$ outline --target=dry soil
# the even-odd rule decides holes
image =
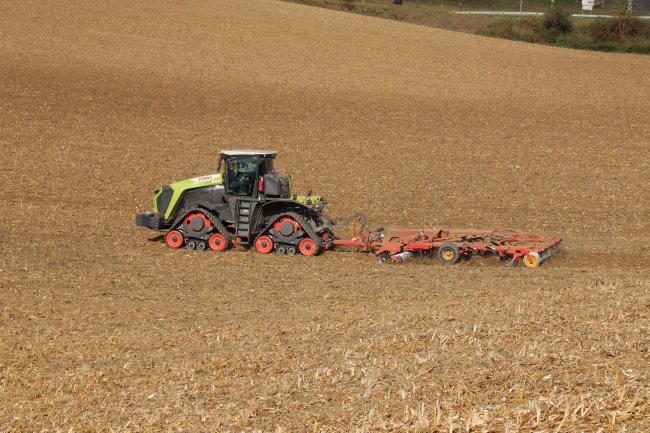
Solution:
[[[282,2],[264,1],[9,1],[3,1],[0,23],[0,431],[549,431],[650,431],[650,224],[650,57],[567,50],[487,38]],[[565,249],[538,270],[506,269],[495,259],[473,260],[451,268],[433,263],[381,266],[369,255],[333,251],[314,258],[265,256],[241,248],[221,254],[169,250],[154,233],[134,226],[134,213],[149,209],[153,189],[171,181],[214,172],[219,150],[243,147],[279,150],[278,166],[292,177],[295,191],[315,191],[329,198],[328,213],[341,219],[362,211],[374,227],[511,227],[565,238]]]

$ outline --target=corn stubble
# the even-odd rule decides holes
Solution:
[[[0,431],[228,431],[283,432],[396,431],[481,432],[650,431],[648,374],[650,228],[647,172],[649,57],[571,51],[490,39],[279,2],[185,3],[162,5],[123,1],[80,5],[66,0],[49,7],[35,1],[6,6],[1,18],[0,109],[2,243],[0,249]],[[401,266],[379,266],[371,256],[333,251],[311,259],[232,250],[222,254],[173,251],[133,224],[133,214],[148,208],[152,190],[169,181],[214,172],[218,150],[242,145],[279,150],[278,166],[293,177],[294,189],[325,194],[330,213],[341,220],[362,211],[374,227],[511,227],[564,237],[564,249],[538,269],[506,269],[495,259],[472,260],[452,267],[417,261]]]

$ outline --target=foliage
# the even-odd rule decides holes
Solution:
[[[539,20],[536,18],[527,18],[520,20],[510,18],[497,21],[488,27],[487,35],[502,38],[537,43],[543,43],[544,41],[539,31]]]
[[[622,43],[648,32],[650,27],[647,22],[644,22],[634,16],[632,12],[628,8],[627,1],[621,0],[616,5],[614,18],[610,19],[599,19],[591,23],[588,27],[588,32],[594,41],[603,42],[617,42]]]
[[[615,17],[596,19],[588,24],[574,25],[571,21],[568,13],[558,8],[554,8],[548,11],[543,18],[528,18],[520,20],[510,18],[497,21],[489,26],[486,35],[496,37],[535,43],[550,44],[570,48],[615,52],[626,52],[644,54],[650,54],[650,23],[637,19],[628,8],[626,0],[617,4]]]
[[[572,32],[573,28],[569,12],[561,8],[549,8],[544,15],[541,22],[541,29],[545,40],[552,42],[556,40],[558,36],[567,34]]]
[[[356,9],[356,7],[354,3],[354,0],[342,0],[341,5],[344,10],[352,11]]]

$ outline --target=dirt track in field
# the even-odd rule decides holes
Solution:
[[[5,2],[0,20],[0,254],[0,431],[439,431],[650,431],[649,351],[650,305],[650,125],[650,57],[572,51],[490,39],[279,2],[77,2],[62,0],[54,6],[36,2]],[[454,267],[413,263],[398,267],[378,266],[370,255],[332,252],[312,259],[267,256],[237,249],[221,255],[168,250],[150,232],[134,227],[134,213],[149,208],[152,190],[169,181],[215,172],[218,151],[235,147],[278,149],[278,166],[293,177],[294,190],[320,192],[330,200],[329,214],[341,218],[363,211],[375,227],[513,227],[565,237],[565,250],[538,270],[506,269],[495,259],[476,260]]]

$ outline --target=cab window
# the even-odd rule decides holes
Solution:
[[[260,175],[272,172],[274,171],[273,163],[273,159],[268,158],[270,159],[265,159],[260,166]]]
[[[257,157],[240,157],[238,158],[232,158],[228,161],[227,165],[228,195],[248,196],[252,195],[256,178],[257,164]]]

